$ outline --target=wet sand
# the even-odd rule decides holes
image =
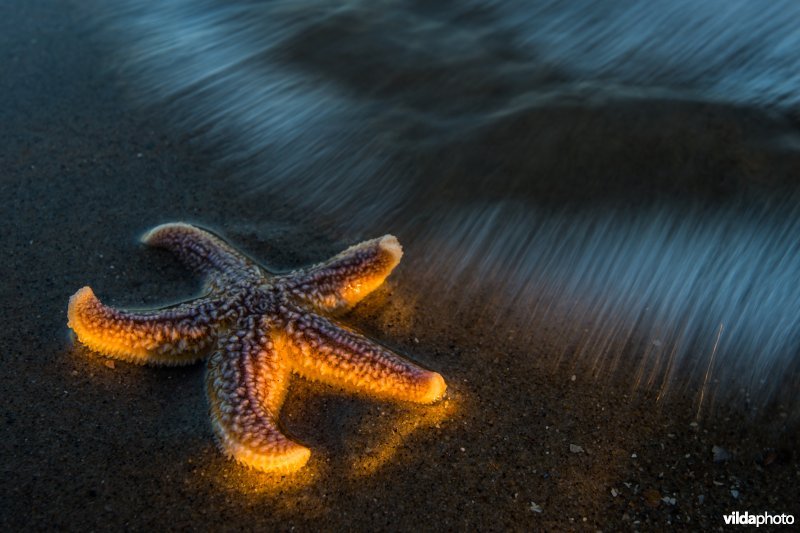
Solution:
[[[136,307],[154,306],[189,297],[199,284],[169,255],[143,248],[136,240],[146,229],[166,221],[185,220],[213,228],[273,269],[285,269],[322,259],[350,243],[333,241],[324,231],[291,223],[291,207],[252,200],[224,187],[223,170],[212,165],[210,155],[168,132],[157,111],[145,117],[126,99],[126,89],[104,65],[101,49],[67,3],[36,0],[0,7],[0,93],[0,176],[4,265],[0,387],[3,403],[1,527],[5,530],[57,528],[69,530],[130,529],[410,529],[709,530],[723,527],[723,514],[738,511],[800,514],[800,466],[797,455],[798,432],[783,428],[778,407],[767,423],[744,420],[739,412],[722,409],[697,421],[694,402],[676,397],[665,403],[631,390],[631,377],[621,372],[613,383],[602,383],[549,364],[558,334],[547,328],[537,333],[536,351],[521,351],[512,337],[494,338],[469,327],[470,316],[448,316],[414,305],[413,256],[407,256],[388,286],[344,318],[345,322],[444,375],[450,387],[447,400],[433,407],[388,404],[350,396],[295,378],[282,417],[288,432],[313,450],[309,466],[298,475],[281,479],[249,471],[224,458],[214,445],[203,389],[203,367],[156,369],[111,362],[73,344],[66,327],[66,300],[87,283],[109,304]]]

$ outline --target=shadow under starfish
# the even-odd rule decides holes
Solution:
[[[142,238],[146,244],[168,249],[194,271],[204,276],[205,294],[195,300],[159,310],[133,312],[114,309],[102,304],[87,286],[70,297],[67,322],[82,343],[104,355],[140,364],[159,365],[186,365],[203,358],[211,346],[217,346],[207,365],[206,383],[212,423],[218,443],[225,453],[250,467],[269,472],[290,472],[303,467],[310,455],[310,450],[284,436],[277,421],[291,373],[376,397],[431,403],[441,398],[447,388],[441,374],[421,368],[369,339],[345,329],[323,315],[347,310],[380,285],[400,261],[403,250],[395,237],[388,235],[352,246],[329,261],[284,275],[272,275],[214,235],[185,223],[174,223],[157,226]]]

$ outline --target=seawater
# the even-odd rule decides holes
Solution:
[[[800,221],[796,207],[800,158],[800,4],[794,1],[540,2],[319,1],[127,0],[86,10],[107,37],[111,60],[142,105],[168,106],[174,126],[214,149],[215,157],[230,177],[232,195],[281,197],[301,219],[349,242],[390,230],[418,257],[406,274],[429,300],[471,310],[484,318],[474,326],[498,331],[514,327],[520,343],[533,342],[544,325],[560,331],[552,362],[606,379],[633,367],[625,379],[666,396],[676,390],[696,395],[699,409],[714,399],[755,411],[771,406],[800,416],[800,401],[794,393],[800,383]]]

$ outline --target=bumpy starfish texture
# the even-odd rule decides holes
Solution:
[[[208,361],[206,383],[213,429],[222,450],[240,462],[263,471],[288,472],[301,468],[310,457],[310,450],[288,438],[280,429],[278,418],[292,373],[371,396],[431,404],[442,397],[447,387],[441,375],[423,368],[323,316],[349,309],[382,283],[399,262],[403,252],[396,238],[389,235],[353,246],[326,262],[284,275],[273,275],[211,233],[181,222],[156,227],[143,237],[144,243],[172,251],[187,267],[204,276],[204,295],[194,300],[158,310],[126,311],[104,306],[86,286],[70,297],[67,322],[82,343],[103,355],[140,364],[159,365],[183,365],[198,361],[215,348]]]

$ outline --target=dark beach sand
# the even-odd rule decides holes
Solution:
[[[283,269],[319,260],[351,243],[333,242],[322,232],[289,223],[291,208],[257,202],[225,189],[207,155],[167,132],[157,113],[144,117],[125,98],[125,88],[104,66],[101,49],[67,2],[28,0],[0,4],[0,178],[3,264],[0,393],[2,408],[0,529],[6,531],[54,528],[73,530],[131,529],[411,529],[706,530],[722,528],[724,512],[738,511],[800,514],[800,475],[796,431],[780,431],[780,411],[769,425],[751,422],[723,409],[696,422],[693,403],[675,397],[667,403],[633,392],[623,372],[614,383],[598,383],[545,364],[556,344],[553,331],[540,331],[536,352],[521,353],[513,338],[485,338],[465,327],[470,317],[446,317],[411,304],[414,287],[406,265],[416,259],[408,254],[389,286],[357,308],[344,321],[445,375],[450,387],[448,400],[432,408],[389,404],[352,397],[296,378],[282,416],[288,431],[314,451],[307,469],[285,480],[251,472],[224,458],[214,445],[203,389],[203,367],[155,369],[110,362],[74,345],[65,326],[68,296],[87,283],[108,303],[121,306],[154,306],[190,296],[199,286],[170,256],[143,248],[136,239],[146,229],[166,221],[185,220],[216,229],[272,268]],[[730,459],[714,463],[714,445],[727,449]]]

